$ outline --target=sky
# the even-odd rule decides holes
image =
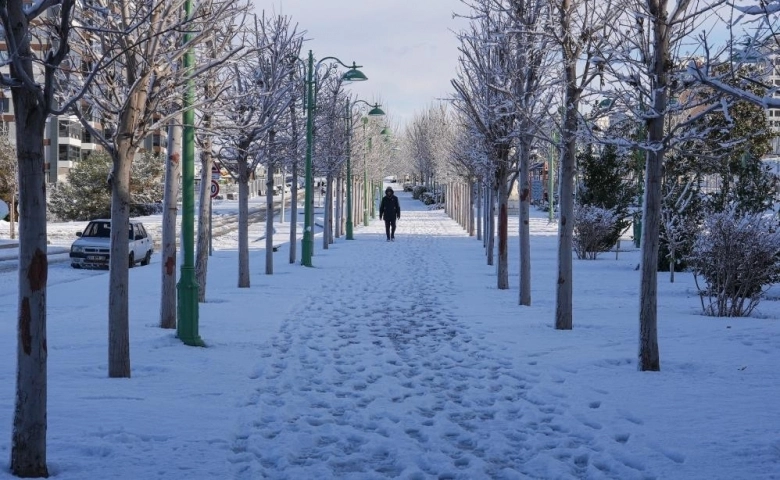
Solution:
[[[273,0],[256,3],[256,10],[288,15],[307,33],[302,55],[307,55],[311,49],[316,60],[328,56],[335,56],[350,66],[354,62],[365,67],[360,70],[370,79],[365,82],[354,82],[346,88],[358,97],[371,103],[381,102],[391,126],[401,128],[438,99],[449,98],[452,92],[450,81],[456,74],[458,54],[458,43],[453,32],[462,29],[467,24],[461,19],[453,19],[453,12],[465,12],[465,8],[459,0],[392,0],[359,2],[342,0],[315,1],[307,0]]]
[[[678,273],[674,284],[662,273],[658,281],[661,372],[637,371],[639,253],[626,238],[617,256],[611,251],[592,261],[574,260],[574,329],[568,332],[553,329],[557,223],[548,224],[545,212],[534,211],[531,226],[533,306],[517,305],[517,217],[510,218],[510,290],[497,290],[495,267],[486,265],[483,244],[444,215],[399,192],[402,211],[395,242],[387,243],[381,222],[355,226],[355,240],[337,239],[326,251],[317,235],[312,269],[288,262],[288,222],[275,221],[274,274],[265,275],[264,225],[250,225],[250,288],[237,289],[236,234],[217,237],[209,262],[206,302],[199,305],[199,333],[207,348],[183,346],[172,331],[158,328],[161,268],[159,253],[149,265],[130,270],[130,326],[132,379],[107,378],[107,271],[71,270],[64,253],[84,222],[51,225],[48,301],[48,467],[56,480],[370,479],[565,479],[764,480],[780,478],[780,387],[776,365],[780,364],[780,291],[773,289],[750,318],[703,317],[691,274]],[[17,274],[13,267],[15,248],[0,248],[0,479],[8,480],[15,377]],[[215,221],[236,210],[236,202],[217,201]],[[159,235],[159,216],[141,218],[153,234]],[[8,224],[0,224],[0,240],[8,247]]]

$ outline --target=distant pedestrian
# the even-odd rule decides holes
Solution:
[[[398,199],[394,194],[392,187],[387,187],[385,191],[386,195],[381,201],[379,211],[379,216],[380,220],[384,219],[387,239],[387,241],[394,241],[394,235],[396,228],[396,220],[400,219],[401,215],[401,211]]]

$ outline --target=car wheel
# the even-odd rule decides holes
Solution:
[[[71,267],[75,269],[79,269],[81,268],[80,265],[73,263],[72,262]]]
[[[147,251],[147,252],[144,258],[140,262],[142,266],[149,265],[151,261],[152,253],[151,251]]]
[[[135,262],[134,253],[130,253],[129,258],[129,268],[133,268],[135,264]]]

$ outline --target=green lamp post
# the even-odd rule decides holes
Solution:
[[[306,139],[305,182],[304,229],[302,243],[302,265],[312,267],[312,260],[314,239],[313,192],[313,169],[312,162],[313,140],[313,118],[316,100],[314,86],[316,70],[325,60],[332,60],[348,69],[342,77],[342,81],[364,81],[368,78],[360,71],[355,63],[351,66],[345,64],[336,57],[325,57],[314,64],[313,51],[309,50],[306,77],[306,110],[307,116]]]
[[[357,99],[351,105],[348,100],[346,107],[347,129],[347,191],[346,208],[347,212],[346,227],[346,240],[354,240],[353,205],[352,181],[351,158],[352,115],[352,107],[359,103],[363,103],[372,107],[367,114],[369,116],[384,116],[385,112],[381,109],[379,104],[372,105],[365,101]]]
[[[192,107],[194,98],[194,82],[191,78],[186,84],[183,101],[182,178],[182,219],[181,223],[183,260],[180,270],[180,279],[177,285],[178,316],[177,327],[177,335],[184,344],[191,346],[205,346],[199,335],[199,311],[197,299],[199,286],[196,279],[194,261],[194,111]],[[183,60],[183,67],[185,72],[189,72],[194,66],[194,53],[190,47],[185,54]],[[184,6],[185,16],[188,20],[192,17],[192,0],[187,0]],[[185,45],[191,40],[192,33],[185,33],[184,38]]]

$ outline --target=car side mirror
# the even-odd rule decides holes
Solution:
[[[76,232],[76,236],[79,237],[83,236],[82,235],[82,232],[80,231],[78,232]]]

